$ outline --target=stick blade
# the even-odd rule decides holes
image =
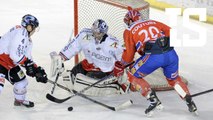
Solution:
[[[62,103],[68,99],[70,98],[62,99],[58,99],[51,95],[52,94],[47,93],[46,96],[47,99],[53,102],[58,103]]]
[[[131,100],[130,100],[126,101],[126,102],[115,107],[115,111],[121,110],[126,108],[132,105],[133,103],[133,101]]]

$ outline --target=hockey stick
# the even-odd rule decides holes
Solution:
[[[132,100],[129,100],[115,107],[110,106],[95,100],[90,98],[83,94],[79,93],[75,90],[72,90],[72,91],[74,94],[78,94],[79,96],[84,98],[95,103],[100,105],[111,110],[116,111],[126,108],[133,104]],[[49,83],[56,84],[56,86],[57,86],[71,93],[71,91],[70,89],[64,86],[57,83],[52,82],[54,81],[48,80]],[[53,101],[57,101],[57,98],[56,98],[52,96],[47,95],[50,97],[47,97],[55,100]]]
[[[70,92],[72,91],[68,88],[62,85],[50,80],[48,80],[48,82],[57,86],[60,88],[61,88],[69,92]]]
[[[52,80],[51,82],[53,85],[51,92],[51,94],[53,94],[55,89],[56,84],[57,86],[57,82],[59,75],[59,74],[58,72],[56,78],[54,82]],[[49,83],[49,80],[48,81]]]
[[[53,102],[60,103],[62,103],[72,98],[73,97],[74,97],[80,93],[82,93],[91,88],[97,84],[107,79],[113,75],[113,73],[112,73],[108,76],[104,77],[96,82],[92,84],[80,91],[76,94],[70,96],[66,98],[62,99],[55,98],[55,97],[48,93],[46,96],[47,99]],[[134,62],[134,61],[130,63],[125,66],[125,68],[133,64]]]
[[[133,104],[132,100],[129,100],[125,102],[124,103],[119,105],[115,107],[110,106],[95,100],[90,98],[85,95],[81,93],[79,93],[75,90],[72,90],[74,94],[78,94],[77,95],[86,99],[93,102],[94,103],[98,104],[113,111],[116,111],[127,107]]]
[[[195,97],[200,95],[208,93],[213,91],[213,89],[211,89],[197,93],[191,95],[191,97]]]

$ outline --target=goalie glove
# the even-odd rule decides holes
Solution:
[[[115,65],[113,72],[115,77],[119,77],[123,75],[124,73],[125,66],[119,61],[117,61],[116,60]]]
[[[40,67],[37,67],[35,76],[36,78],[37,83],[38,82],[47,83],[48,77],[47,79],[47,75],[45,71],[42,67],[38,66]]]

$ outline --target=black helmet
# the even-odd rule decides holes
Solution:
[[[36,17],[33,16],[29,14],[25,15],[22,17],[22,20],[21,25],[24,27],[28,27],[26,26],[31,25],[33,28],[34,29],[39,26],[39,22]]]

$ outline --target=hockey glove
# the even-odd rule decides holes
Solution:
[[[123,75],[124,74],[124,70],[125,66],[119,61],[117,61],[116,60],[115,65],[113,72],[115,77],[119,77]]]
[[[28,58],[24,63],[24,67],[26,68],[26,74],[31,77],[35,77],[36,71],[37,67],[36,69],[36,66],[33,61],[29,60]]]
[[[36,71],[36,75],[35,75],[37,83],[38,82],[47,83],[48,77],[47,79],[47,75],[45,71],[42,67],[38,66],[40,67],[37,67]]]

